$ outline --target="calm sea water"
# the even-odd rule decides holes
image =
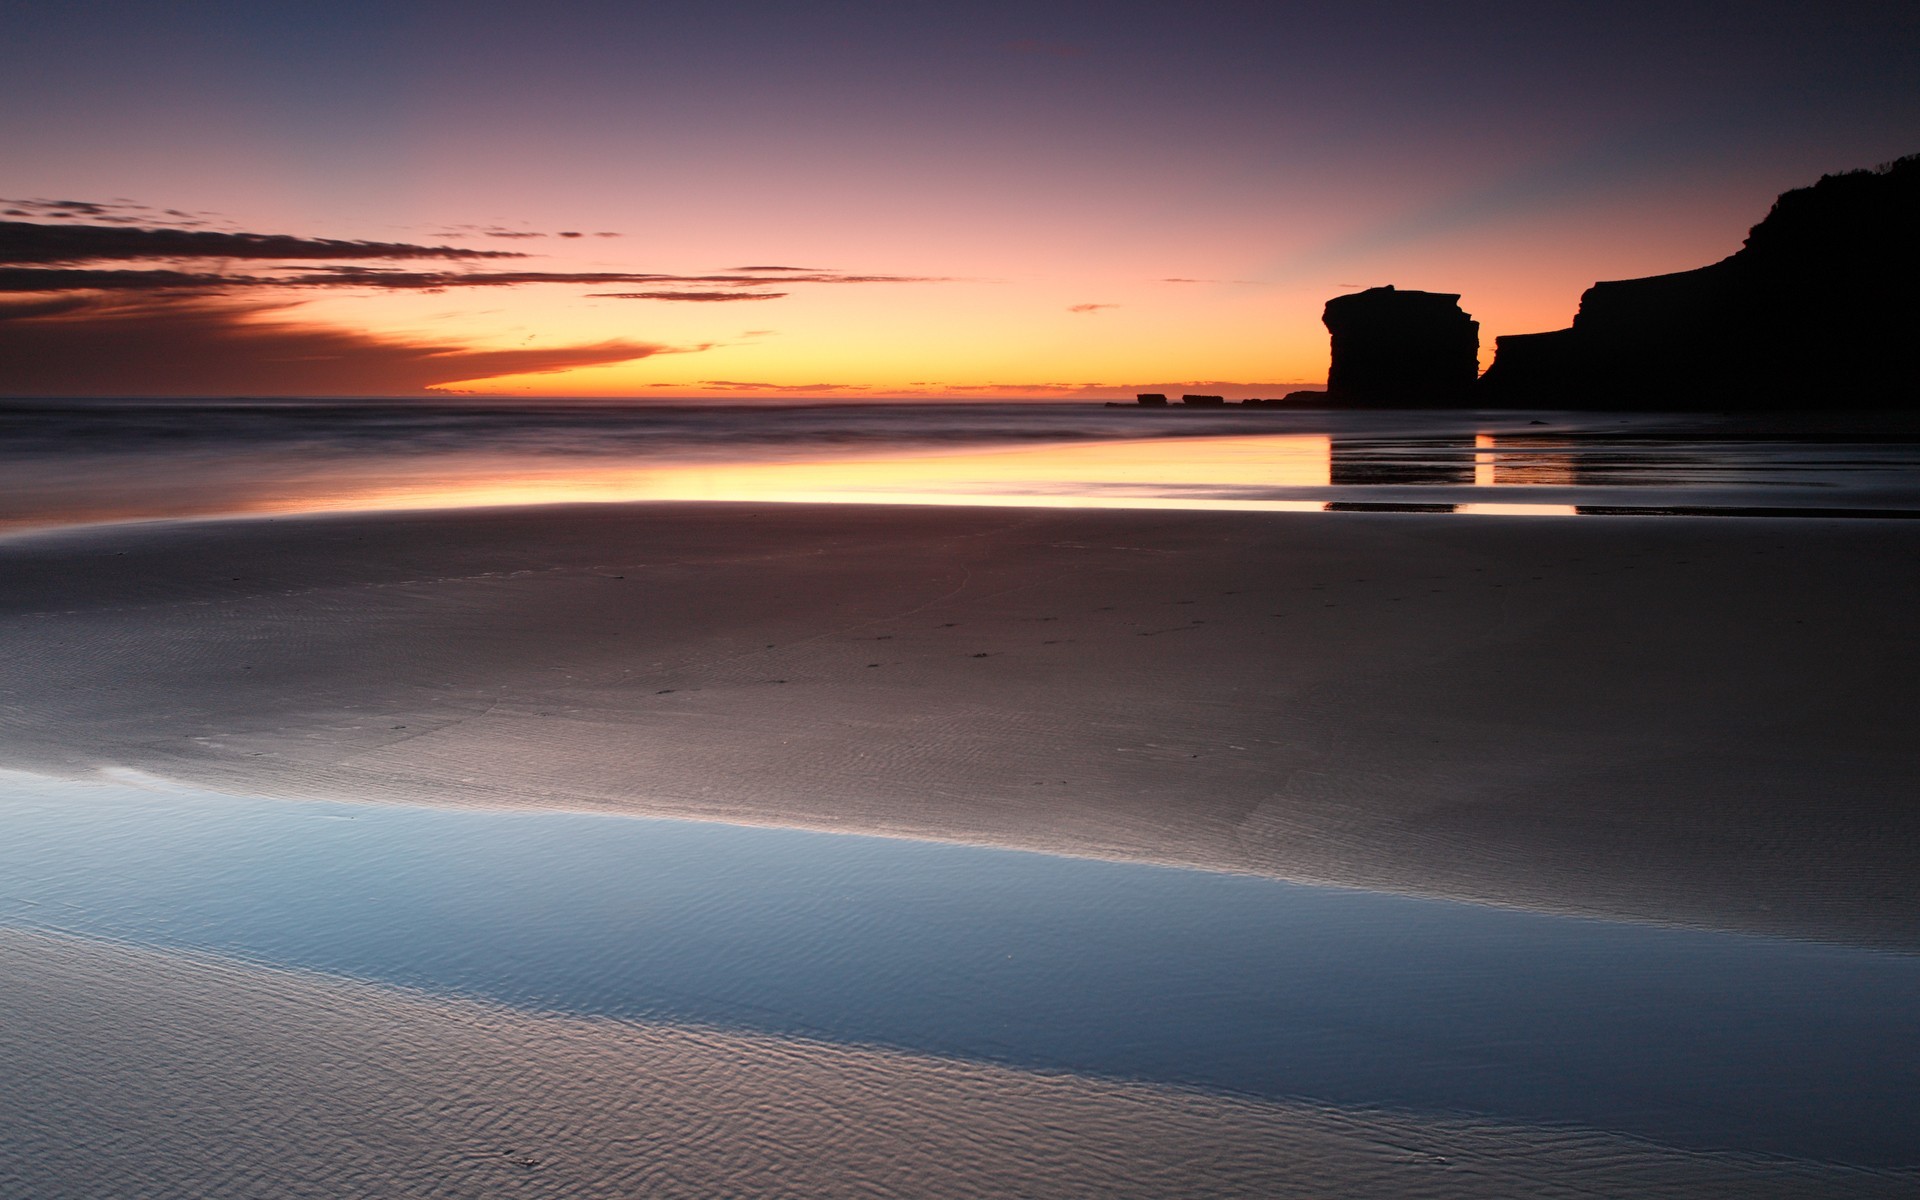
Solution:
[[[1298,412],[1275,410],[1139,410],[1078,403],[749,406],[544,402],[534,405],[461,401],[144,403],[99,401],[0,404],[0,529],[42,528],[90,522],[204,516],[581,501],[720,500],[1081,505],[1299,510],[1387,507],[1439,512],[1565,515],[1594,511],[1880,515],[1920,515],[1920,427],[1888,417],[1781,419],[1545,413]]]
[[[1920,1164],[1920,958],[1847,947],[1564,917],[1198,871],[947,844],[631,817],[271,801],[131,783],[66,783],[0,771],[0,922],[217,953],[547,1011],[731,1027],[1248,1094],[1607,1129],[1674,1144],[1885,1166]]]

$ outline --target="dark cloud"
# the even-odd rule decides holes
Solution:
[[[1118,305],[1109,303],[1085,303],[1069,306],[1067,312],[1085,314],[1118,307]]]
[[[625,293],[589,293],[597,298],[612,298],[688,302],[725,302],[774,300],[787,297],[789,293],[782,292],[706,291],[650,291]]]
[[[597,293],[608,298],[694,303],[770,301],[789,297],[789,285],[939,282],[935,277],[848,273],[790,266],[755,266],[702,275],[597,271],[479,270],[463,265],[476,260],[523,259],[520,252],[173,228],[142,228],[97,224],[66,225],[0,220],[0,296],[79,294],[121,297],[118,307],[97,310],[102,325],[136,332],[162,324],[156,304],[164,300],[189,304],[182,319],[204,332],[211,313],[234,311],[207,307],[210,298],[327,289],[440,292],[448,289],[565,285],[633,289]],[[104,219],[105,206],[75,201],[34,201],[20,212],[43,217],[68,214]],[[504,227],[468,225],[443,230],[442,237],[536,238],[549,235]],[[422,258],[459,261],[463,268],[422,270],[366,261]],[[143,260],[172,260],[163,266],[120,266]],[[144,294],[150,299],[142,306],[130,298]],[[567,230],[560,237],[586,236]]]
[[[580,231],[561,231],[556,235],[562,238],[575,239],[580,238],[584,236]]]
[[[0,267],[0,293],[46,293],[84,291],[148,292],[165,291],[203,291],[268,282],[260,279],[205,273],[168,270],[54,269]]]
[[[383,336],[301,322],[287,307],[203,297],[91,296],[0,303],[0,391],[15,396],[341,396],[418,394],[437,386],[514,374],[555,371],[632,360],[687,349],[624,340],[538,349],[480,350],[454,344]]]
[[[381,267],[335,267],[307,269],[310,273],[286,277],[279,282],[283,286],[353,286],[411,290],[433,288],[517,286],[532,284],[639,285],[693,285],[745,289],[776,283],[782,286],[804,283],[821,284],[863,284],[941,282],[931,277],[880,275],[824,274],[764,276],[734,272],[707,275],[613,272],[477,271],[463,272],[405,271]]]
[[[936,283],[955,282],[954,277],[884,275],[876,274],[867,275],[838,273],[784,275],[777,279],[782,284],[808,283],[831,284],[924,283]]]
[[[163,228],[138,228],[115,225],[61,225],[16,221],[0,221],[0,263],[45,265],[164,259],[328,260],[401,259],[492,259],[525,257],[515,252],[473,250],[454,247],[309,238],[285,235]]]
[[[537,284],[612,285],[661,285],[678,290],[742,289],[737,298],[774,298],[787,293],[746,292],[765,285],[915,283],[944,281],[933,277],[833,274],[763,276],[737,273],[702,275],[614,272],[486,271],[412,271],[375,266],[332,265],[290,268],[284,274],[223,274],[166,269],[136,270],[48,267],[0,267],[0,293],[54,292],[79,290],[232,292],[268,288],[373,288],[391,290],[437,290],[460,287],[511,287]]]
[[[35,299],[14,299],[0,298],[0,321],[11,319],[56,315],[81,309],[97,302],[93,297],[82,295],[66,295]]]
[[[125,225],[129,224],[150,225],[163,224],[178,227],[200,227],[214,224],[214,214],[187,212],[175,209],[159,209],[125,200],[102,202],[70,200],[0,199],[0,215],[48,220],[65,220],[82,219],[107,224]]]
[[[406,271],[388,268],[336,266],[309,268],[306,273],[281,277],[271,281],[276,287],[352,287],[398,290],[437,290],[456,287],[511,287],[535,284],[571,284],[604,285],[664,283],[682,282],[681,277],[640,273],[519,271],[477,272]]]
[[[497,225],[456,224],[447,226],[434,232],[431,236],[443,238],[463,238],[482,237],[498,239],[538,239],[552,236],[545,232]]]

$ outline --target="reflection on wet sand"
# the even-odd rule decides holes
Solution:
[[[428,481],[340,494],[327,499],[327,507],[364,509],[435,508],[611,500],[717,500],[769,502],[866,502],[984,504],[1110,502],[1118,506],[1144,500],[1143,507],[1222,499],[1212,495],[1182,496],[1188,489],[1211,492],[1232,488],[1322,488],[1329,483],[1329,439],[1320,435],[1151,440],[830,459],[825,461],[577,468],[527,472],[481,466],[470,479],[445,487]]]
[[[5,761],[55,774],[117,764],[252,793],[602,808],[925,836],[1184,863],[1567,909],[1914,945],[1912,689],[1913,522],[1615,521],[905,507],[686,504],[447,512],[119,529],[0,542]]]
[[[1367,437],[1333,438],[1330,445],[1330,482],[1343,487],[1365,486],[1455,487],[1475,484],[1475,457],[1470,450],[1474,442],[1461,438],[1382,439]]]
[[[1464,424],[1452,417],[1328,413],[1275,417],[1161,429],[1136,421],[1105,425],[1070,440],[1056,413],[926,417],[908,412],[815,415],[780,437],[761,413],[634,414],[622,425],[603,412],[531,414],[465,438],[418,415],[333,413],[346,432],[245,413],[207,416],[216,426],[177,445],[156,442],[132,414],[109,414],[83,436],[33,438],[13,429],[0,448],[5,477],[0,530],[147,519],[635,501],[711,501],[1281,511],[1373,511],[1529,515],[1644,512],[1920,511],[1915,446],[1742,440],[1704,432],[1662,437],[1644,427],[1535,429],[1524,414]],[[134,423],[116,443],[112,420]],[[216,427],[220,419],[240,423],[229,437]]]
[[[321,473],[292,462],[263,461],[251,478],[227,464],[150,464],[115,475],[107,463],[89,463],[67,479],[45,482],[37,495],[23,487],[10,497],[14,529],[162,517],[462,508],[564,503],[651,501],[713,501],[940,504],[1002,506],[1319,510],[1313,501],[1270,498],[1274,490],[1320,490],[1329,485],[1329,439],[1323,435],[1162,439],[833,456],[795,461],[617,461],[546,454],[446,453],[396,461],[374,457],[345,461]],[[101,492],[120,492],[119,503],[103,502]]]
[[[1568,486],[1582,482],[1578,468],[1581,461],[1564,439],[1530,437],[1523,434],[1504,434],[1480,433],[1475,435],[1473,485],[1479,487],[1516,486]]]

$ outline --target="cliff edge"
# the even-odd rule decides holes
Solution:
[[[1676,410],[1746,410],[1826,408],[1920,409],[1920,154],[1876,168],[1824,177],[1812,186],[1783,193],[1737,253],[1708,267],[1647,278],[1597,283],[1585,292],[1571,328],[1551,332],[1497,337],[1495,360],[1475,388],[1474,403],[1488,406]]]

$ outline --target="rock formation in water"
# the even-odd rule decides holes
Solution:
[[[1598,283],[1584,293],[1571,329],[1498,338],[1496,357],[1476,391],[1478,403],[1500,406],[1675,410],[1699,409],[1920,408],[1920,154],[1871,170],[1826,176],[1813,186],[1784,193],[1734,255],[1704,268],[1648,278]]]
[[[1181,403],[1186,406],[1209,407],[1223,406],[1225,402],[1224,397],[1219,395],[1193,394],[1184,394],[1181,399]]]
[[[1397,289],[1388,285],[1328,300],[1323,318],[1332,338],[1332,359],[1325,401],[1338,406],[1404,407],[1452,407],[1468,402],[1478,374],[1478,324],[1458,306],[1459,295]]]

